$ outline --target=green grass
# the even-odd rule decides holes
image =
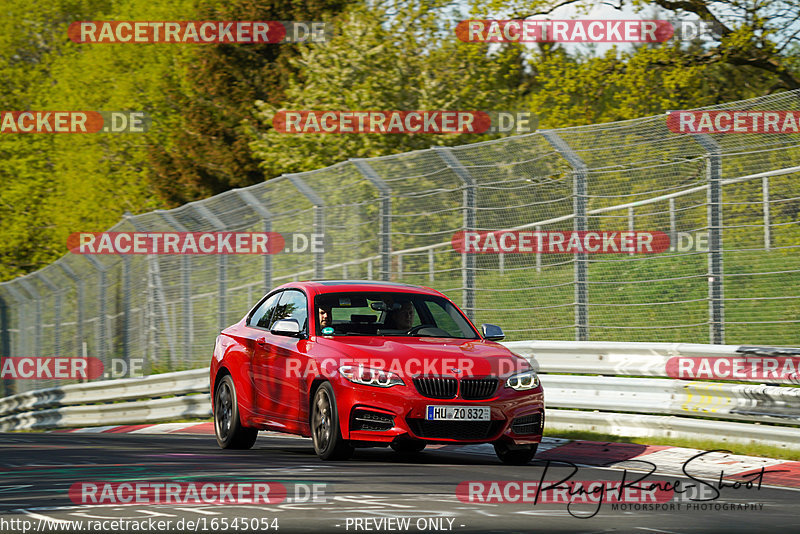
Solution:
[[[593,341],[627,341],[709,343],[707,254],[688,255],[660,254],[651,256],[608,255],[591,257],[588,269],[589,339]],[[545,257],[540,273],[533,266],[533,257],[509,254],[506,258],[504,275],[498,272],[496,257],[479,257],[478,261],[475,323],[498,323],[506,332],[508,341],[530,339],[575,340],[573,263],[552,264],[571,260],[562,255]],[[798,323],[786,322],[800,320],[800,298],[773,298],[797,296],[800,279],[800,270],[800,255],[785,250],[729,251],[724,252],[726,340],[727,344],[800,345],[800,329]],[[460,270],[438,275],[432,283],[426,275],[405,275],[401,281],[442,289],[459,304],[463,306],[461,290],[462,283]],[[747,273],[774,273],[765,275]]]

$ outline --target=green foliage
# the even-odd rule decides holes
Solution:
[[[282,100],[285,81],[294,73],[289,59],[295,57],[307,45],[279,45],[266,43],[247,45],[223,44],[193,47],[184,81],[165,89],[178,113],[171,133],[164,144],[151,144],[149,153],[153,172],[153,181],[160,196],[172,206],[221,193],[233,187],[241,187],[264,181],[265,177],[249,149],[249,138],[245,124],[253,119],[255,100],[262,100],[277,104]],[[203,20],[268,20],[327,21],[352,0],[317,0],[309,2],[294,0],[270,0],[265,2],[205,0],[197,17]]]
[[[520,77],[519,49],[509,47],[490,53],[485,46],[462,43],[449,35],[443,36],[439,28],[442,12],[424,3],[399,3],[390,13],[389,6],[352,9],[338,20],[336,36],[331,42],[306,47],[292,63],[303,76],[288,79],[285,99],[279,106],[259,101],[261,132],[251,146],[268,176],[314,169],[330,165],[348,158],[377,156],[427,148],[433,145],[453,145],[479,141],[486,137],[472,134],[450,135],[418,134],[283,134],[271,128],[273,117],[278,110],[493,110],[512,109]]]

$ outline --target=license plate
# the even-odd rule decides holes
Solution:
[[[431,406],[427,406],[426,420],[450,420],[473,421],[486,421],[490,420],[490,407],[486,406]]]

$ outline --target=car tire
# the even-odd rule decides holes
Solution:
[[[354,448],[342,437],[335,397],[332,387],[329,382],[323,382],[315,392],[312,402],[310,415],[311,433],[315,451],[321,460],[344,460],[353,456]]]
[[[235,387],[231,375],[225,375],[219,381],[216,387],[214,397],[214,425],[217,442],[222,449],[251,449],[256,440],[258,433],[257,429],[245,427],[241,424]]]
[[[510,465],[527,465],[534,457],[538,448],[538,444],[534,444],[526,446],[523,448],[510,448],[505,442],[496,442],[494,445],[495,452],[502,463]]]
[[[391,443],[390,445],[392,449],[398,453],[403,454],[413,454],[418,453],[425,449],[427,443],[423,441],[413,440],[399,440]]]

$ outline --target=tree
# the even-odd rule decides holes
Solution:
[[[518,97],[521,58],[517,47],[504,47],[491,53],[487,46],[462,43],[441,30],[443,10],[429,3],[399,2],[393,7],[385,5],[352,9],[338,21],[336,35],[330,43],[308,46],[292,63],[299,74],[288,79],[285,100],[279,105],[260,100],[259,129],[252,148],[267,176],[314,169],[330,165],[347,158],[392,154],[439,145],[454,145],[486,139],[476,134],[284,134],[272,128],[272,119],[279,109],[294,110],[513,110]]]
[[[169,88],[168,92],[179,117],[172,133],[164,144],[151,144],[149,154],[154,173],[153,179],[160,196],[173,205],[217,194],[232,188],[250,185],[263,181],[265,177],[249,149],[249,138],[244,123],[254,117],[254,101],[261,100],[276,104],[282,99],[285,82],[292,73],[290,58],[296,57],[306,44],[267,44],[250,45],[218,44],[196,47],[192,54],[186,82]],[[269,20],[324,21],[343,9],[352,0],[315,0],[308,2],[293,0],[272,0],[265,2],[242,0],[228,3],[215,1],[205,1],[200,16],[205,20]]]

